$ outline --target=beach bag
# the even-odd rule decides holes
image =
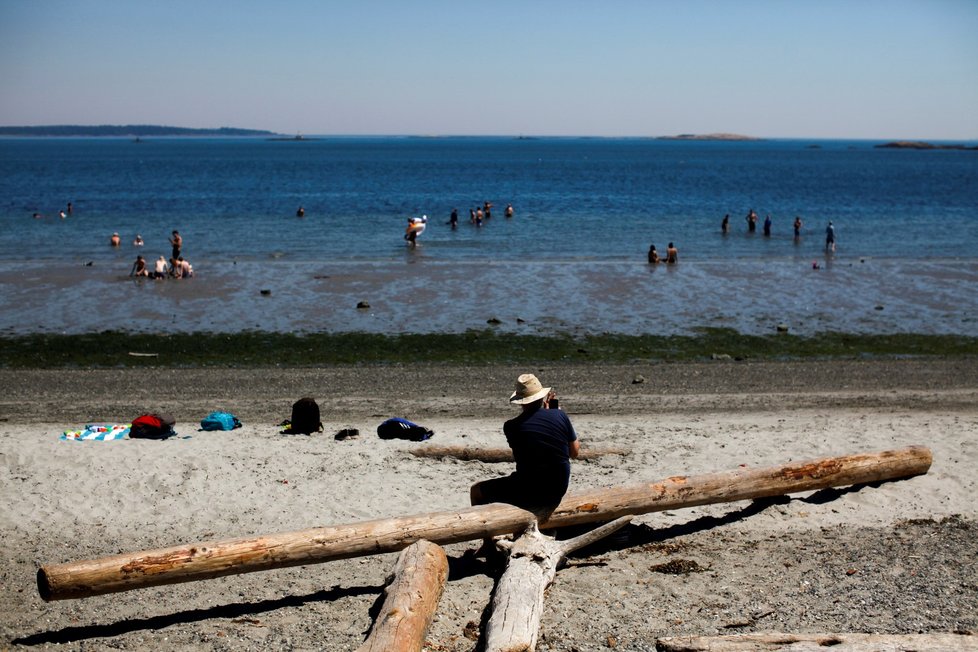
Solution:
[[[242,427],[240,420],[231,413],[219,411],[216,411],[209,414],[201,420],[200,425],[202,430],[209,431],[227,431]]]
[[[299,433],[304,434],[310,434],[314,432],[320,432],[324,429],[320,419],[320,410],[318,405],[314,399],[306,397],[300,399],[293,404],[292,409],[291,418],[289,424],[283,432],[291,434]]]
[[[434,431],[430,429],[401,418],[391,418],[380,424],[377,428],[377,434],[382,439],[404,439],[412,441],[424,441],[430,438],[434,435]]]
[[[176,434],[173,428],[175,421],[171,416],[163,414],[145,414],[138,417],[132,421],[129,434],[131,438],[160,439],[165,439]]]

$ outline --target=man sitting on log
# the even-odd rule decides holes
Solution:
[[[516,462],[516,471],[509,476],[482,481],[472,486],[470,491],[471,505],[479,505],[500,502],[514,505],[538,514],[549,514],[560,502],[568,488],[570,475],[570,458],[577,458],[580,451],[580,445],[575,431],[566,413],[556,407],[556,397],[550,387],[544,388],[534,374],[523,374],[517,379],[516,388],[509,401],[522,407],[522,414],[505,422],[503,430]]]

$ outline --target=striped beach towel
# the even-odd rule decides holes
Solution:
[[[111,441],[125,438],[129,433],[131,424],[121,424],[117,425],[107,424],[87,424],[84,429],[78,430],[70,430],[66,431],[60,436],[60,440],[81,441]]]

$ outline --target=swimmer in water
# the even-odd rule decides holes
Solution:
[[[673,242],[669,242],[667,249],[666,263],[670,264],[674,264],[678,262],[678,251]]]
[[[138,255],[134,263],[130,272],[130,276],[141,277],[149,277],[149,272],[144,258],[142,255]]]
[[[648,264],[657,264],[661,262],[659,255],[654,244],[651,244],[648,253]]]

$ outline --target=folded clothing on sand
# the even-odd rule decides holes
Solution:
[[[130,424],[120,424],[116,425],[108,424],[89,424],[80,430],[69,430],[64,432],[60,437],[61,440],[84,441],[108,441],[121,439],[126,437],[130,431]]]

